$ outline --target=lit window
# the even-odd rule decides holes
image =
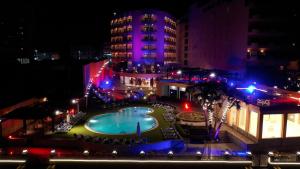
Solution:
[[[250,119],[249,132],[250,134],[256,137],[257,133],[258,117],[258,113],[253,111],[251,111],[250,114]]]
[[[286,137],[300,137],[300,113],[295,113],[293,114],[288,114],[287,119],[287,124]]]
[[[245,108],[241,108],[239,112],[239,120],[238,127],[244,130],[246,130],[246,116],[247,112]]]
[[[228,118],[229,117],[228,121],[229,119],[228,124],[231,126],[236,125],[236,119],[237,111],[236,107],[232,107],[230,110]]]
[[[263,125],[262,138],[281,138],[282,136],[282,127],[283,115],[281,114],[266,114],[268,115],[263,115]]]

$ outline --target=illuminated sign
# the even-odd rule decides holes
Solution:
[[[257,99],[257,105],[260,106],[270,106],[271,102],[270,100],[264,99]]]

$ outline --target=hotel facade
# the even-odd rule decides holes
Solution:
[[[116,14],[111,21],[111,50],[113,63],[116,64],[122,62],[127,62],[129,68],[136,67],[140,67],[143,69],[149,69],[162,66],[168,64],[172,63],[176,63],[176,23],[171,15],[165,12],[156,10],[144,10],[142,11],[131,11],[118,15]]]

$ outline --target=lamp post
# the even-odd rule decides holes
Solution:
[[[88,95],[85,95],[85,108],[87,111],[88,101]]]
[[[71,102],[72,104],[76,104],[77,108],[77,113],[79,113],[79,109],[80,111],[79,106],[79,99],[72,99]]]

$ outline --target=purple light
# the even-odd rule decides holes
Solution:
[[[109,81],[107,81],[104,83],[108,85],[109,83]]]

